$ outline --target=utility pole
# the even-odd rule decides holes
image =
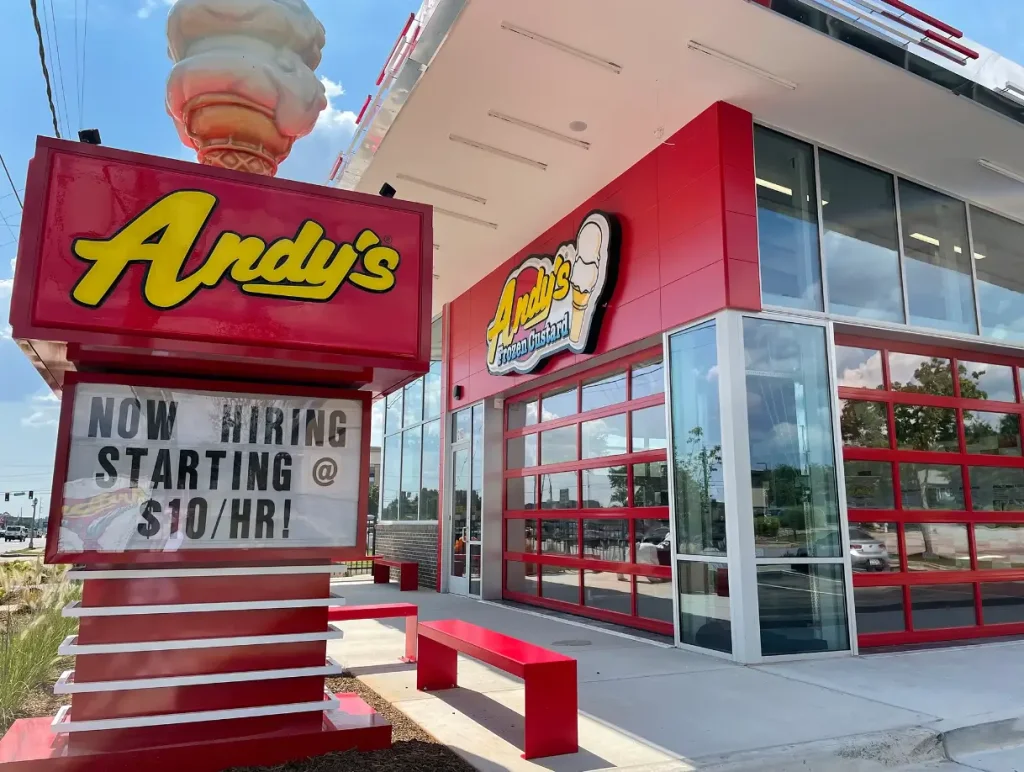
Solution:
[[[32,524],[30,534],[29,544],[28,546],[30,550],[34,549],[34,535],[36,528],[36,517],[38,501],[38,498],[34,497],[32,501]]]

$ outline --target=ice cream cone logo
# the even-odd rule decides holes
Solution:
[[[572,306],[571,310],[569,340],[573,346],[579,346],[584,337],[585,323],[593,316],[592,303],[599,281],[603,283],[608,255],[608,242],[610,236],[606,217],[594,214],[586,219],[579,230],[576,242],[576,254],[570,276]]]

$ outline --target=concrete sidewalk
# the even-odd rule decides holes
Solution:
[[[428,694],[415,691],[415,667],[398,662],[404,646],[403,620],[345,622],[345,639],[327,644],[329,653],[406,714],[481,770],[551,770],[575,772],[612,768],[672,770],[703,769],[828,769],[822,758],[862,759],[842,769],[877,769],[938,762],[944,758],[940,732],[1024,715],[1024,641],[1018,642],[749,667],[546,615],[434,592],[398,593],[395,587],[343,580],[332,588],[350,604],[417,602],[422,620],[458,618],[573,656],[578,662],[581,751],[577,754],[525,762],[522,754],[524,689],[521,681],[475,661],[459,657],[459,689]]]

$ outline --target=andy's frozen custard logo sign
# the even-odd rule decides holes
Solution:
[[[594,345],[600,317],[611,291],[617,266],[619,233],[614,216],[600,212],[592,212],[582,222],[575,241],[563,243],[553,256],[531,255],[510,273],[504,284],[495,314],[486,331],[488,371],[494,374],[529,373],[547,357],[564,350],[588,354]]]
[[[401,255],[372,230],[363,229],[351,243],[331,241],[322,225],[308,218],[300,225],[294,236],[278,238],[269,243],[256,236],[225,230],[218,234],[208,254],[198,266],[185,275],[184,268],[195,245],[214,212],[218,201],[212,194],[197,190],[180,190],[159,199],[114,234],[106,239],[76,238],[71,247],[75,256],[91,264],[73,288],[72,297],[78,304],[98,308],[114,290],[130,265],[137,262],[147,267],[142,289],[145,301],[156,309],[170,309],[182,305],[202,289],[217,287],[224,278],[238,285],[244,294],[318,302],[330,301],[345,283],[367,292],[382,293],[392,290]]]

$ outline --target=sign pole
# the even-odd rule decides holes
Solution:
[[[29,544],[28,546],[30,550],[34,549],[34,535],[36,527],[36,515],[37,511],[38,497],[34,497],[32,501],[33,506],[32,515],[32,524],[30,533]]]

